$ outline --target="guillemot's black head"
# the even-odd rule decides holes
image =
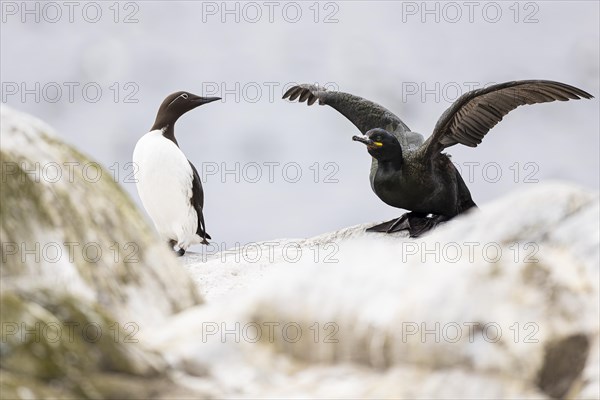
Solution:
[[[401,161],[402,157],[402,148],[397,138],[387,131],[380,128],[370,129],[364,136],[353,136],[352,139],[366,145],[370,155],[380,161]]]
[[[151,130],[168,128],[172,128],[178,118],[187,112],[197,107],[220,99],[219,97],[201,97],[185,91],[179,91],[167,96],[159,108],[155,122]]]

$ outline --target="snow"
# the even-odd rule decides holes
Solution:
[[[182,261],[208,302],[175,316],[159,337],[149,338],[151,345],[164,351],[172,365],[189,373],[181,380],[191,385],[209,385],[217,396],[355,397],[444,398],[545,397],[536,383],[547,345],[581,333],[592,342],[581,390],[576,398],[598,397],[599,385],[597,363],[598,333],[598,220],[589,217],[597,214],[599,194],[559,182],[535,186],[526,191],[517,191],[441,227],[419,240],[409,239],[403,234],[386,235],[364,232],[367,223],[309,239],[274,241],[272,256],[264,250],[258,260],[255,252],[242,257],[240,248],[229,253],[237,258],[221,258],[222,254],[188,254]],[[281,249],[293,242],[304,250],[329,244],[335,247],[335,256],[315,262],[311,251],[294,263],[286,260]],[[439,250],[450,243],[462,250],[461,257]],[[591,234],[587,236],[567,236],[575,226]],[[485,246],[503,251],[500,257],[483,252]],[[253,329],[260,329],[262,338],[255,344]],[[298,326],[302,333],[298,341],[292,340]],[[585,258],[571,249],[586,248]],[[524,245],[534,245],[535,254]]]

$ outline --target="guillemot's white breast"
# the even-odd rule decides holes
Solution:
[[[191,166],[186,157],[176,144],[165,138],[161,130],[154,130],[144,135],[137,143],[134,150],[133,157],[137,189],[144,206],[154,223],[161,237],[166,241],[175,240],[180,248],[186,249],[192,244],[200,243],[201,239],[196,233],[198,226],[198,216],[191,203],[193,175]]]

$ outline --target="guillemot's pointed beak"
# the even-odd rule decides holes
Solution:
[[[199,105],[201,105],[209,103],[214,101],[221,100],[221,98],[219,97],[198,97],[192,101],[196,102]]]

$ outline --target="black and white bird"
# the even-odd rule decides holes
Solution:
[[[144,207],[151,218],[161,238],[166,241],[173,250],[176,245],[179,249],[176,254],[182,256],[190,245],[202,243],[206,245],[211,238],[206,232],[203,214],[204,198],[203,190],[197,170],[180,149],[175,137],[174,126],[179,117],[196,107],[221,99],[217,97],[201,97],[181,90],[166,97],[159,109],[153,127],[136,144],[133,154],[134,171],[137,189]]]

